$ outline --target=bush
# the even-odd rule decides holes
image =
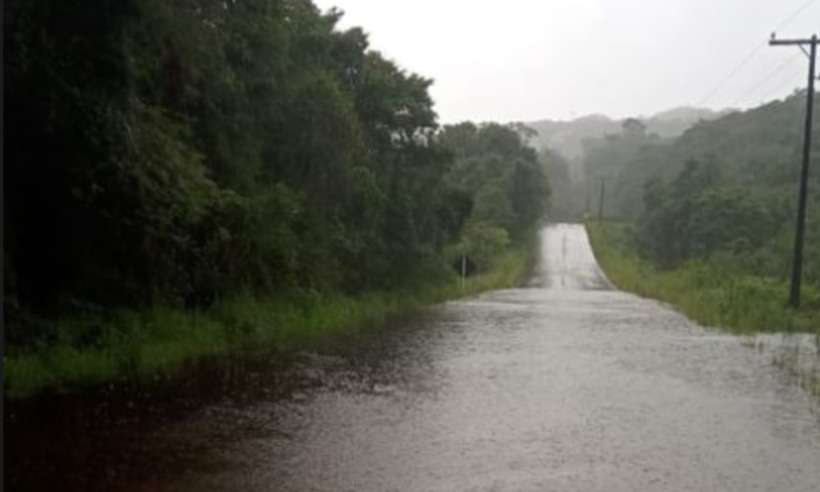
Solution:
[[[488,270],[492,265],[492,260],[498,256],[510,243],[509,235],[505,229],[486,222],[476,222],[467,225],[460,244],[459,249],[473,261],[480,271]]]

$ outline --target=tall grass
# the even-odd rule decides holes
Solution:
[[[674,305],[689,317],[705,325],[717,327],[736,333],[748,334],[762,332],[800,331],[820,334],[820,289],[804,285],[802,309],[796,310],[787,307],[788,285],[783,281],[759,276],[746,272],[729,271],[717,261],[692,261],[670,270],[658,270],[652,263],[638,256],[628,225],[620,223],[589,223],[587,229],[595,255],[611,281],[618,287],[645,297],[655,298]]]
[[[442,280],[396,291],[367,293],[353,297],[338,293],[292,292],[277,298],[260,298],[246,293],[237,295],[200,312],[160,307],[142,311],[120,311],[103,318],[70,318],[55,321],[57,340],[28,347],[8,347],[4,362],[6,395],[11,398],[22,398],[46,390],[74,390],[120,380],[137,380],[160,376],[170,377],[187,362],[209,356],[225,355],[259,347],[289,349],[306,346],[330,335],[366,325],[377,325],[387,318],[447,300],[475,294],[487,290],[515,286],[528,273],[534,260],[534,246],[527,244],[512,248],[496,259],[491,270],[469,278],[464,283],[453,273]],[[80,333],[89,325],[100,326],[102,333],[92,344],[80,343],[73,334]]]
[[[689,317],[704,325],[719,328],[736,334],[747,335],[770,332],[798,332],[813,333],[820,338],[820,290],[811,286],[804,286],[800,311],[787,307],[788,284],[784,281],[765,277],[727,266],[718,260],[689,262],[671,270],[659,270],[648,261],[639,257],[629,225],[609,222],[605,223],[587,223],[587,229],[596,257],[612,282],[621,289],[664,301],[676,307]],[[801,386],[815,398],[820,398],[820,378],[811,372],[797,376]],[[800,371],[798,367],[790,367],[789,371]]]

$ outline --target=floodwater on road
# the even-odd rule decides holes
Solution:
[[[820,486],[820,419],[817,402],[796,384],[791,372],[771,362],[769,347],[784,350],[775,338],[755,342],[702,329],[665,305],[612,289],[596,264],[582,225],[549,225],[542,233],[542,261],[527,288],[498,291],[434,307],[380,330],[370,330],[329,341],[324,347],[287,358],[255,356],[201,372],[187,384],[170,391],[113,401],[101,397],[66,397],[51,406],[36,402],[11,406],[6,426],[6,470],[14,490],[289,491],[644,491],[817,491]],[[817,340],[798,344],[805,363],[817,370]]]

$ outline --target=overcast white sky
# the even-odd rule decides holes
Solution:
[[[527,121],[544,118],[563,119],[599,112],[615,117],[649,114],[680,105],[700,105],[714,108],[751,106],[788,93],[807,82],[807,60],[796,47],[769,47],[763,44],[778,26],[778,37],[807,37],[820,31],[820,1],[791,0],[313,0],[323,11],[336,5],[346,13],[340,27],[361,26],[370,34],[371,46],[406,69],[436,80],[431,90],[441,122],[474,121]],[[748,62],[712,94],[713,90],[754,51]]]

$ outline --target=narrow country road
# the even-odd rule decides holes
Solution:
[[[74,434],[78,457],[69,459],[73,472],[60,480],[61,490],[106,488],[130,490],[237,491],[814,491],[820,490],[820,421],[816,405],[787,375],[738,339],[702,329],[664,305],[612,289],[593,258],[584,229],[577,225],[552,225],[542,232],[542,262],[527,288],[498,291],[467,300],[447,303],[383,330],[352,335],[280,368],[252,366],[237,368],[222,398],[190,405],[180,418],[150,416],[174,413],[160,406],[121,425],[89,417],[82,438]],[[21,469],[48,469],[43,463],[67,451],[57,443],[54,451],[32,451],[29,463],[20,458]],[[45,481],[46,472],[30,472]]]

